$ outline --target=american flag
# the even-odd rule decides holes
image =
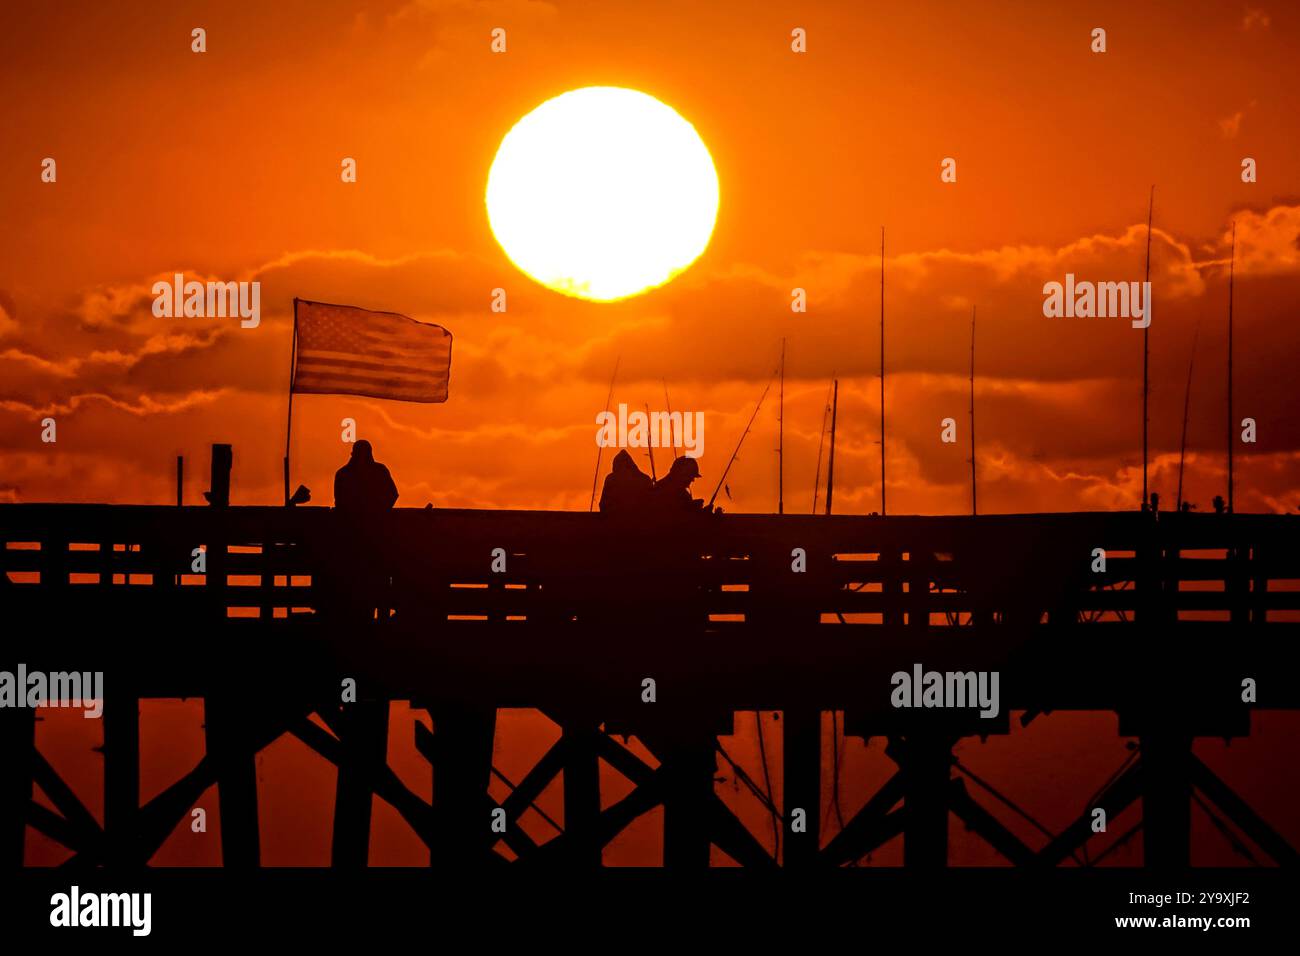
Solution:
[[[300,393],[352,394],[392,400],[428,403],[445,402],[448,397],[452,336],[444,327],[419,322],[398,313],[372,311],[356,307],[295,300],[297,347],[291,390]]]

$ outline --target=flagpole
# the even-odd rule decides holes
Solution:
[[[881,268],[880,291],[880,407],[881,479],[881,516],[887,515],[886,498],[886,460],[885,437],[885,309],[884,305],[885,269],[885,227],[881,227],[881,250],[880,254]]]
[[[290,503],[290,447],[292,422],[293,390],[293,382],[295,366],[299,299],[295,297],[292,304],[294,310],[288,397],[288,406],[285,451],[283,461],[283,485],[284,503],[287,508]]]

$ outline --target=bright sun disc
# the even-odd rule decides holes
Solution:
[[[706,249],[715,223],[719,198],[718,178],[709,153],[693,126],[667,105],[644,93],[617,87],[587,87],[553,97],[523,117],[503,139],[488,176],[485,201],[492,231],[511,261],[529,277],[558,292],[583,299],[607,301],[631,296],[664,284],[686,269]]]

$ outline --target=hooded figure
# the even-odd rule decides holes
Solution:
[[[387,511],[392,508],[399,495],[388,468],[374,460],[371,444],[365,440],[359,440],[353,444],[350,461],[336,472],[334,487],[335,508],[341,513],[356,517],[371,517]]]
[[[603,484],[599,506],[602,513],[623,514],[642,513],[649,501],[652,488],[652,480],[640,470],[626,449],[619,451],[613,461],[612,470]]]

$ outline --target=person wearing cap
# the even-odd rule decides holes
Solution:
[[[701,476],[696,458],[685,456],[675,459],[667,475],[654,484],[650,494],[653,507],[658,511],[668,513],[689,513],[698,512],[705,508],[704,502],[691,496],[690,485]]]

